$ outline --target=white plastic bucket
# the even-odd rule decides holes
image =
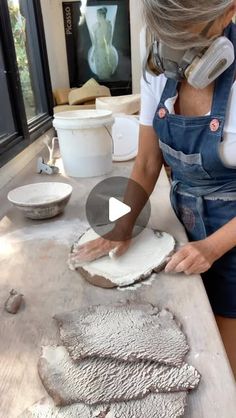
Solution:
[[[88,177],[101,176],[108,173],[112,170],[112,150],[113,146],[111,132],[111,126],[114,122],[111,111],[101,110],[76,110],[56,113],[54,116],[53,126],[56,128],[58,137],[61,155],[65,171],[68,176],[77,177]]]

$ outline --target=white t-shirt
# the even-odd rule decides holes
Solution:
[[[141,103],[140,124],[145,125],[152,126],[154,115],[161,98],[166,82],[166,77],[162,74],[159,76],[153,76],[147,72],[147,78],[148,84],[142,77],[141,82]],[[219,152],[223,163],[227,166],[232,167],[236,167],[236,82],[233,83],[229,99],[224,128],[224,137],[221,143]],[[165,105],[170,113],[174,115],[174,108],[175,102],[178,96],[176,96],[166,100]]]

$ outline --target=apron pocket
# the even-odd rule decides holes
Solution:
[[[175,191],[171,188],[171,203],[176,215],[185,228],[189,241],[195,241],[200,240],[206,238],[206,230],[204,222],[202,210],[202,206],[198,202],[198,197],[192,196],[184,195]]]
[[[191,178],[199,180],[202,179],[211,179],[211,177],[208,173],[204,168],[202,164],[202,158],[200,153],[188,154],[183,153],[182,151],[178,151],[168,145],[160,140],[159,141],[160,147],[163,153],[164,158],[167,163],[172,169],[177,178],[181,177],[182,178]]]

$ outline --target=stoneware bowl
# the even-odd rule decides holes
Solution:
[[[63,211],[70,198],[72,191],[72,186],[68,184],[64,183],[54,182],[47,182],[43,183],[39,183],[31,184],[16,188],[8,193],[8,200],[12,203],[23,212],[26,217],[32,219],[44,219],[51,218],[57,215]]]

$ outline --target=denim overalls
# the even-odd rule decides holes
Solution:
[[[165,104],[166,100],[177,95],[178,82],[168,79],[155,115],[153,123],[154,128],[159,138],[160,146],[165,160],[172,170],[171,202],[177,216],[185,227],[188,237],[190,241],[201,240],[213,233],[236,216],[236,168],[228,168],[222,163],[219,153],[219,145],[223,137],[223,131],[229,96],[236,74],[236,59],[232,66],[222,74],[216,81],[211,112],[210,116],[196,117],[187,117],[169,114]],[[208,296],[215,314],[236,318],[236,247],[216,261],[210,270],[202,275]],[[224,34],[234,43],[236,55],[236,25],[230,24]]]

